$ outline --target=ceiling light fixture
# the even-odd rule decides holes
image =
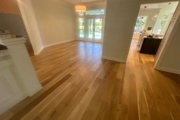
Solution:
[[[86,11],[86,6],[84,5],[76,5],[75,8],[76,12],[81,13],[87,12]],[[81,0],[80,0],[80,4],[81,2]]]
[[[158,9],[157,14],[155,14],[152,18],[153,21],[156,21],[159,15],[158,16],[159,12],[161,3],[160,2]]]

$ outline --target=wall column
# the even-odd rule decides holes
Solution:
[[[139,0],[107,0],[106,16],[105,21],[106,21],[104,35],[103,49],[103,53],[102,58],[116,61],[121,62],[126,62],[133,34],[134,28],[139,11],[140,7],[140,2],[137,1]]]

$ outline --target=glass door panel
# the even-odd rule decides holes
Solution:
[[[84,40],[97,41],[101,41],[102,39],[102,35],[103,23],[103,19],[101,18],[79,18],[79,27],[78,25],[79,29],[79,38],[83,38]]]
[[[80,38],[84,38],[84,18],[79,18],[79,36]]]
[[[101,39],[102,37],[102,19],[95,19],[95,29],[94,33],[95,39]]]
[[[94,20],[92,19],[87,19],[87,38],[92,39],[94,38]]]

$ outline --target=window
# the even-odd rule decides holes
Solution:
[[[103,17],[105,13],[105,10],[103,9],[95,9],[91,10],[87,10],[85,13],[79,14],[77,14],[79,18],[78,19],[78,38],[80,38],[82,40],[90,40],[101,41],[102,39],[103,23]]]
[[[79,36],[80,38],[84,38],[84,18],[79,18]]]
[[[168,15],[163,15],[163,19],[162,19],[158,28],[158,30],[157,34],[161,34],[161,33],[163,30],[166,24],[167,18],[168,20]]]
[[[86,11],[86,15],[104,15],[105,12],[104,9],[98,9],[96,10],[88,10]]]
[[[147,16],[138,16],[134,30],[134,32],[142,32],[143,31],[147,20]]]

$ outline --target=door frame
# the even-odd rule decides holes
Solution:
[[[85,19],[84,20],[84,38],[80,37],[79,34],[79,27],[78,29],[78,39],[83,41],[98,42],[103,42],[104,30],[105,20],[103,15],[96,16],[92,15],[93,16],[87,15],[89,16],[82,16],[78,17],[78,19],[81,18]],[[91,39],[87,38],[87,20],[89,19],[93,19],[93,31],[95,31],[95,21],[94,23],[95,19],[102,19],[102,34],[101,37],[102,35],[101,39],[93,39],[95,38]],[[79,22],[78,25],[79,26]],[[94,32],[93,33],[94,35]]]
[[[173,37],[173,35],[176,31],[178,26],[180,23],[180,16],[179,18],[180,12],[180,5],[179,2],[175,12],[174,13],[174,14],[167,30],[166,31],[165,35],[161,44],[159,48],[155,59],[155,63],[154,68],[158,70],[172,72],[170,73],[180,74],[179,72],[175,71],[171,70],[173,69],[168,70],[164,68],[163,69],[160,65],[166,52],[166,51],[168,48],[170,44]]]

